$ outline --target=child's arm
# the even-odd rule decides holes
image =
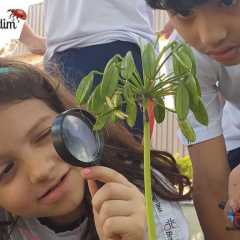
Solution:
[[[24,24],[21,35],[19,40],[28,47],[31,52],[35,54],[43,55],[45,53],[46,49],[46,39],[40,36],[35,34],[32,30],[28,24],[24,23]]]
[[[236,240],[240,238],[240,234],[239,231],[226,231],[226,226],[229,225],[223,211],[218,208],[218,203],[223,199],[227,199],[227,189],[229,169],[225,148],[224,140],[222,136],[220,136],[210,140],[190,146],[189,150],[193,165],[194,196],[193,196],[195,205],[200,222],[205,235],[205,239],[210,240],[214,239],[223,240],[229,239]]]
[[[195,207],[206,239],[209,240],[215,239],[222,240],[229,239],[234,240],[240,238],[240,233],[226,231],[225,228],[227,221],[223,212],[218,207],[218,203],[223,199],[227,199],[227,191],[229,168],[225,147],[225,143],[222,134],[222,129],[221,122],[223,105],[219,98],[219,93],[220,89],[216,88],[216,83],[219,79],[218,73],[219,73],[221,69],[219,65],[203,54],[192,48],[197,67],[197,74],[202,94],[202,99],[208,113],[209,123],[207,127],[202,125],[198,122],[193,114],[189,114],[188,119],[196,132],[196,142],[188,147],[193,167],[193,178],[194,184],[193,195]],[[170,38],[170,41],[175,40],[180,41],[182,40],[177,33],[173,33]],[[166,68],[166,73],[172,72],[172,65],[170,61]],[[185,138],[181,137],[182,141],[186,144],[188,144]]]

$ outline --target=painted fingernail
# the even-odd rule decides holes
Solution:
[[[91,169],[90,168],[86,168],[82,170],[82,171],[85,176],[87,176],[91,173]]]

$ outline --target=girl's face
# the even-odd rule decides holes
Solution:
[[[191,45],[198,50],[224,65],[234,65],[240,63],[240,23],[239,25],[240,17],[240,0],[211,0],[204,4],[195,8],[191,11],[181,14],[177,14],[172,11],[169,11],[170,18],[173,25],[183,38]]]
[[[71,221],[76,213],[76,209],[80,207],[83,200],[84,192],[84,182],[80,174],[81,168],[72,166],[63,161],[56,152],[52,144],[51,135],[49,129],[57,114],[42,101],[35,99],[29,99],[16,104],[0,105],[0,197],[0,207],[20,216],[33,217],[48,217],[54,220]]]

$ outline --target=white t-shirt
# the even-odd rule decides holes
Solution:
[[[99,1],[95,0],[45,0],[45,28],[48,48],[45,56],[45,60],[49,60],[55,52],[62,51],[71,48],[75,48],[107,43],[118,40],[134,42],[138,42],[141,37],[147,41],[152,41],[154,37],[152,26],[153,13],[151,9],[146,5],[145,0],[103,0]]]
[[[240,65],[230,66],[231,67],[225,66],[192,48],[197,66],[197,75],[201,88],[203,101],[208,113],[209,119],[209,124],[207,127],[202,125],[196,121],[192,113],[189,114],[188,118],[194,129],[196,134],[196,139],[195,143],[199,143],[203,141],[211,139],[222,134],[224,135],[227,151],[240,147]],[[170,36],[170,40],[184,41],[182,39],[176,31]],[[167,71],[172,71],[171,63],[169,60],[167,66]],[[223,104],[219,97],[219,92],[226,101],[225,105]],[[187,144],[186,139],[179,133],[180,138],[184,144]]]

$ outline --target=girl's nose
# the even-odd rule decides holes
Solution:
[[[30,180],[30,182],[34,184],[52,180],[54,177],[55,162],[54,159],[40,159],[34,158],[30,160],[29,159],[27,166],[28,175]]]

